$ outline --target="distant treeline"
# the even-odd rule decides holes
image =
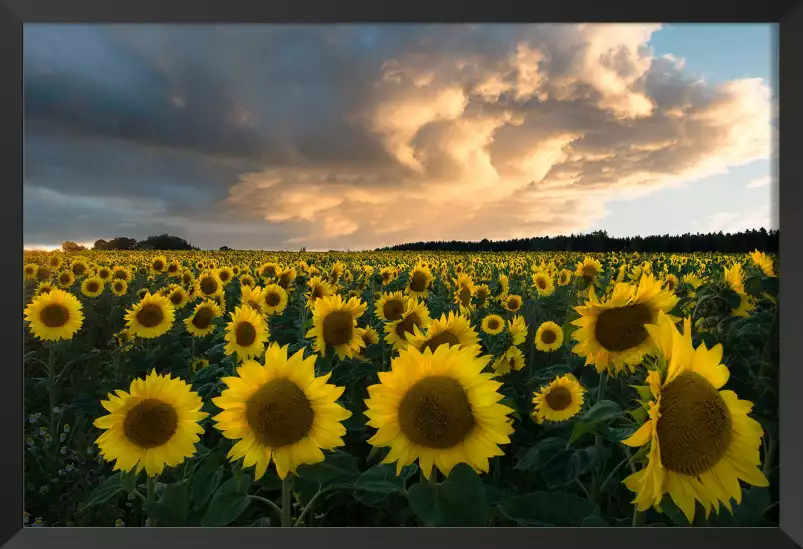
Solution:
[[[701,252],[744,253],[757,250],[773,253],[778,253],[779,231],[762,229],[735,233],[687,233],[680,235],[661,235],[618,238],[609,236],[606,231],[597,231],[587,234],[560,236],[547,236],[498,241],[493,241],[486,239],[477,242],[463,241],[434,241],[407,243],[379,249],[377,251],[445,251],[468,252],[495,251],[556,251],[579,252],[605,252],[622,251],[626,252],[681,253]]]
[[[199,248],[192,246],[189,242],[182,238],[166,234],[150,236],[143,240],[139,240],[128,237],[117,237],[109,240],[101,239],[95,241],[92,248],[94,250],[198,250]],[[66,241],[62,243],[62,249],[66,252],[79,252],[87,248],[72,241]]]

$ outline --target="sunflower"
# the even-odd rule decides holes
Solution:
[[[58,284],[61,288],[66,289],[70,288],[75,281],[76,280],[74,275],[70,270],[66,270],[59,273],[57,278]]]
[[[143,338],[156,338],[167,332],[171,327],[175,318],[174,307],[165,296],[146,294],[144,298],[130,310],[126,311],[125,319],[127,327],[133,335]]]
[[[309,290],[305,295],[307,299],[307,306],[311,309],[314,307],[317,300],[326,298],[333,295],[334,291],[331,285],[326,281],[320,277],[314,276],[309,279],[307,283]]]
[[[326,353],[328,347],[332,347],[342,361],[345,357],[353,358],[364,345],[363,340],[356,331],[357,321],[365,312],[367,305],[361,302],[358,298],[352,298],[345,302],[339,294],[318,299],[315,302],[313,312],[313,326],[306,334],[306,338],[314,338],[314,350],[322,355]]]
[[[194,374],[201,370],[205,368],[209,365],[209,360],[199,357],[193,359],[190,365],[190,369]]]
[[[249,287],[251,286],[241,286],[241,304],[247,305],[259,313],[264,314],[265,312],[263,308],[265,299],[264,290],[258,286]]]
[[[32,280],[36,279],[37,265],[33,263],[24,265],[24,280]]]
[[[668,494],[691,524],[695,513],[695,500],[701,502],[707,517],[712,509],[718,512],[720,503],[731,512],[731,500],[741,503],[740,480],[754,486],[765,487],[769,484],[760,467],[760,448],[764,430],[756,420],[748,416],[754,406],[751,402],[739,399],[735,392],[722,389],[731,374],[722,362],[723,350],[720,343],[708,350],[704,343],[695,349],[691,337],[691,320],[686,317],[682,335],[665,314],[659,313],[657,324],[646,326],[652,338],[656,341],[663,359],[663,367],[649,372],[643,393],[648,394],[648,419],[631,437],[621,442],[630,447],[649,446],[646,466],[622,481],[636,496],[633,502],[642,512],[652,506],[659,507],[664,494]]]
[[[391,447],[383,463],[396,462],[397,474],[401,473],[402,468],[418,460],[418,465],[426,478],[430,478],[434,466],[446,476],[457,463],[466,463],[478,472],[489,472],[489,458],[505,455],[498,445],[510,443],[509,435],[513,432],[512,421],[507,415],[514,411],[498,402],[504,397],[498,390],[502,384],[491,379],[491,374],[482,373],[490,358],[477,356],[472,348],[441,345],[434,353],[428,348],[422,353],[411,346],[392,361],[391,371],[379,373],[380,383],[369,387],[365,415],[369,418],[368,425],[378,430],[368,442],[375,447]]]
[[[265,287],[263,291],[263,305],[262,310],[264,313],[269,315],[280,314],[284,311],[288,303],[288,295],[286,290],[278,284],[270,284]]]
[[[519,345],[525,342],[528,330],[525,320],[522,316],[516,315],[513,319],[508,321],[508,330],[512,337],[512,341],[514,345]]]
[[[559,274],[557,282],[559,286],[564,286],[568,285],[571,281],[572,276],[572,272],[567,269],[562,269]]]
[[[515,313],[519,311],[522,304],[522,300],[521,296],[513,294],[506,294],[503,301],[504,308],[508,311]]]
[[[485,317],[482,322],[481,328],[484,333],[491,335],[497,335],[503,331],[505,327],[504,319],[500,316],[495,314],[492,314]]]
[[[80,260],[74,260],[70,265],[70,269],[77,279],[78,278],[83,276],[89,271],[89,267],[86,261]]]
[[[553,321],[546,321],[539,326],[535,335],[535,345],[538,350],[546,352],[554,351],[558,349],[562,346],[564,338],[564,333],[561,327]]]
[[[34,296],[39,296],[50,292],[54,287],[53,283],[46,281],[38,284],[34,292]]]
[[[250,288],[256,286],[256,281],[254,277],[250,274],[246,273],[240,277],[240,283],[242,287],[248,287]]]
[[[258,270],[258,275],[262,278],[267,282],[271,282],[278,277],[281,271],[281,267],[275,263],[264,263]]]
[[[405,293],[411,297],[420,298],[426,298],[429,293],[429,289],[434,279],[430,269],[420,264],[415,266],[409,274],[409,280],[405,290]]]
[[[123,329],[113,335],[115,342],[122,352],[126,352],[132,348],[135,338],[128,329]]]
[[[751,261],[768,277],[777,277],[773,268],[773,262],[771,258],[762,252],[756,250],[750,254]]]
[[[79,331],[82,326],[84,318],[81,304],[73,294],[55,288],[36,297],[25,309],[25,320],[30,323],[30,329],[34,336],[42,340],[50,341],[69,340]]]
[[[187,288],[194,287],[195,277],[193,273],[188,269],[184,269],[181,276],[182,280],[182,284]]]
[[[524,367],[525,363],[524,355],[520,349],[514,345],[512,345],[506,349],[506,351],[495,360],[492,365],[494,372],[494,376],[499,376],[507,374],[513,371],[519,371]]]
[[[175,285],[175,287],[171,288],[167,295],[167,296],[174,308],[178,310],[184,307],[188,302],[189,298],[185,290],[179,285]]]
[[[231,322],[227,324],[225,338],[227,342],[224,350],[226,355],[236,354],[240,360],[244,360],[259,356],[263,351],[269,336],[269,329],[261,314],[247,306],[236,307],[234,312],[230,314]]]
[[[145,296],[150,294],[150,292],[148,288],[140,288],[137,292],[137,296],[141,301]]]
[[[159,256],[152,259],[149,267],[152,274],[156,275],[160,274],[166,270],[167,266],[167,259],[163,256]]]
[[[337,402],[345,389],[327,383],[330,374],[315,378],[315,355],[303,359],[303,349],[288,358],[288,347],[273,343],[266,349],[264,365],[250,359],[237,368],[237,376],[221,378],[228,388],[212,401],[222,412],[212,418],[225,438],[237,441],[226,456],[233,461],[243,459],[243,467],[255,466],[255,479],[259,479],[264,475],[271,460],[275,463],[278,476],[283,479],[300,465],[324,462],[325,456],[321,450],[331,450],[344,444],[343,437],[347,431],[341,422],[349,418],[352,414]]]
[[[654,344],[645,326],[655,322],[659,311],[670,312],[678,302],[678,298],[667,290],[661,288],[661,283],[651,275],[642,275],[637,286],[627,283],[615,283],[612,294],[601,303],[598,299],[592,287],[589,292],[590,301],[574,309],[582,316],[571,323],[579,328],[571,336],[579,342],[571,349],[575,354],[586,358],[586,365],[593,364],[599,373],[606,371],[617,375],[626,369],[635,372],[635,366],[641,363],[645,357],[655,350]]]
[[[358,355],[359,358],[365,359],[364,351],[370,346],[378,343],[380,337],[377,331],[371,326],[368,326],[364,328],[357,328],[358,335],[363,339],[364,344],[364,348],[361,349]]]
[[[601,264],[597,259],[588,256],[582,261],[577,263],[575,274],[577,277],[581,277],[590,282],[596,280],[599,275],[603,272],[603,268]]]
[[[547,385],[535,393],[532,401],[535,406],[531,417],[539,424],[546,420],[553,422],[559,422],[567,420],[579,413],[583,406],[585,389],[580,384],[570,373],[555,378]]]
[[[677,277],[673,274],[667,274],[664,280],[664,286],[668,292],[675,292],[678,286],[679,282]]]
[[[234,274],[232,270],[227,266],[218,269],[217,274],[219,279],[224,287],[228,285],[232,280],[234,278]]]
[[[48,264],[51,269],[56,270],[61,268],[63,262],[61,256],[57,254],[51,254],[48,259]]]
[[[462,315],[457,315],[451,311],[448,316],[444,313],[439,319],[431,322],[425,332],[417,326],[413,325],[413,334],[405,333],[408,343],[420,351],[427,348],[434,352],[439,347],[443,345],[452,346],[475,347],[479,355],[478,335],[471,325],[469,319]]]
[[[113,470],[130,471],[136,467],[137,474],[144,468],[149,477],[160,475],[166,466],[173,467],[177,466],[196,453],[195,443],[200,441],[199,435],[205,431],[198,423],[209,415],[200,411],[204,402],[186,382],[169,374],[159,375],[153,370],[147,377],[131,381],[129,392],[117,390],[113,396],[110,392],[101,404],[110,414],[94,420],[94,427],[105,430],[96,441],[104,460],[115,463]]]
[[[94,277],[87,278],[82,282],[81,289],[82,294],[87,297],[93,298],[97,297],[104,291],[105,285],[103,281],[99,278],[92,276]]]
[[[297,275],[295,268],[291,268],[285,269],[280,273],[277,283],[277,285],[284,289],[288,289],[295,280]]]
[[[392,293],[383,293],[381,297],[377,302],[375,306],[376,316],[384,321],[389,322],[398,321],[402,316],[406,308],[406,305],[409,298],[400,291]]]
[[[173,260],[168,264],[166,269],[166,273],[169,277],[176,278],[182,276],[181,265],[177,260]]]
[[[49,266],[42,265],[37,265],[36,280],[41,281],[50,281],[53,273]]]
[[[552,295],[554,292],[554,282],[548,273],[541,271],[532,276],[533,285],[541,297]]]
[[[476,287],[475,299],[477,300],[477,306],[481,308],[485,307],[491,294],[491,292],[487,284],[481,284]]]
[[[396,277],[396,271],[391,267],[384,267],[380,269],[380,277],[383,286],[390,284]]]
[[[133,277],[130,271],[122,266],[115,266],[112,270],[112,280],[122,280],[127,283],[130,283]]]
[[[126,294],[128,289],[128,285],[125,280],[121,279],[113,279],[113,280],[110,286],[113,293],[117,296],[122,296]]]
[[[406,348],[408,344],[407,338],[407,334],[414,334],[414,326],[420,329],[428,327],[431,320],[429,315],[429,311],[424,302],[420,302],[414,298],[409,298],[406,305],[403,313],[399,320],[391,322],[385,324],[385,340],[392,345],[394,350],[398,350]]]
[[[744,280],[742,266],[740,263],[736,263],[730,268],[724,268],[724,279],[727,286],[739,296],[740,300],[739,307],[731,309],[731,315],[745,318],[750,316],[750,312],[756,307],[750,298],[746,293],[744,289]]]
[[[222,316],[223,314],[220,308],[214,301],[209,300],[205,300],[196,306],[191,316],[183,320],[188,332],[195,337],[203,337],[213,332],[215,328],[213,321],[214,319]]]
[[[223,284],[215,271],[209,270],[204,270],[199,276],[195,283],[196,290],[201,297],[211,298],[219,295],[223,295]]]

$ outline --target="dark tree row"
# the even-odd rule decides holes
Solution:
[[[138,242],[135,238],[121,237],[114,238],[108,241],[101,239],[97,240],[93,246],[93,250],[198,250],[199,248],[193,246],[183,238],[164,234],[149,237]]]
[[[682,253],[701,252],[744,253],[756,250],[774,253],[778,252],[779,231],[762,229],[735,233],[686,233],[682,235],[664,235],[628,237],[621,238],[609,236],[606,231],[597,231],[587,234],[552,237],[548,236],[498,241],[484,239],[478,242],[456,241],[432,241],[401,244],[380,249],[379,251],[446,251],[469,252],[492,251],[556,251],[579,252],[603,252],[622,251],[627,252]]]

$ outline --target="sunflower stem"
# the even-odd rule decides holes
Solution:
[[[599,383],[596,399],[596,403],[600,402],[604,394],[606,388],[607,376],[607,371],[605,371],[600,374],[600,378]]]
[[[146,498],[145,503],[149,505],[153,505],[155,498],[155,478],[147,474],[147,485]],[[147,509],[146,511],[147,518],[150,520],[150,526],[155,526],[155,519],[149,515]]]
[[[632,527],[637,527],[643,525],[646,517],[644,513],[638,510],[638,508],[634,506],[634,509],[632,521]]]
[[[250,499],[264,503],[269,506],[281,517],[283,516],[282,510],[277,504],[270,500],[266,498],[260,496],[254,495],[247,495],[248,499]]]
[[[291,502],[292,490],[292,477],[288,474],[282,481],[282,494],[281,517],[281,523],[282,527],[293,527]]]
[[[438,471],[434,466],[430,474],[429,481],[430,486],[435,486],[437,485],[438,477]]]
[[[49,357],[47,369],[49,392],[50,425],[51,429],[51,433],[55,436],[54,429],[54,412],[57,402],[57,394],[58,382],[55,370],[55,352],[53,346],[49,345]]]

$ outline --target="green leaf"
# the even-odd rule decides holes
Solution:
[[[597,421],[606,421],[618,417],[621,413],[621,408],[618,403],[608,400],[601,400],[595,404],[584,414],[582,419],[586,422]]]
[[[597,505],[587,500],[571,494],[559,492],[534,492],[529,494],[504,501],[500,506],[504,513],[513,520],[522,525],[580,526],[589,517],[593,515],[598,516],[602,513]]]
[[[778,297],[779,287],[779,278],[775,277],[763,277],[761,285],[763,291],[774,297]]]
[[[311,465],[303,465],[298,468],[298,476],[302,478],[324,484],[335,482],[347,482],[356,479],[360,474],[359,468],[356,459],[348,453],[341,451],[336,451],[327,455],[324,462]]]
[[[731,309],[738,309],[741,303],[741,296],[737,292],[730,288],[724,288],[720,294],[723,300],[725,300],[728,305]]]
[[[122,473],[120,478],[120,482],[122,490],[128,494],[132,494],[136,489],[136,482],[138,475],[135,469],[130,470],[132,471]]]
[[[582,448],[574,452],[569,461],[568,468],[570,478],[575,479],[590,471],[597,464],[603,462],[609,458],[611,453],[609,448],[602,446],[591,446],[586,448]]]
[[[485,526],[488,516],[488,509],[485,488],[480,477],[467,464],[459,464],[452,470],[447,478],[442,483],[433,485],[428,482],[420,482],[412,486],[408,492],[408,501],[415,514],[428,525],[437,526]]]
[[[182,526],[186,524],[189,507],[189,499],[186,482],[178,484],[170,484],[166,486],[162,495],[158,502],[145,503],[144,508],[149,517],[153,518],[158,526]]]
[[[371,468],[364,472],[354,483],[355,490],[383,494],[387,494],[399,492],[404,492],[406,478],[402,476],[396,476],[394,464],[382,464]]]
[[[734,515],[740,526],[765,526],[764,515],[771,502],[769,489],[765,487],[752,487],[743,491],[743,497],[741,502],[738,506],[734,506]]]
[[[224,468],[215,461],[209,461],[194,474],[192,480],[192,489],[193,509],[200,509],[205,505],[216,491],[222,480],[224,475]]]
[[[606,527],[610,526],[605,520],[596,515],[591,515],[582,520],[581,527]]]
[[[215,527],[226,526],[235,521],[246,509],[250,505],[250,500],[245,493],[237,491],[228,491],[223,493],[219,493],[215,495],[201,521],[201,525]]]
[[[203,383],[218,379],[220,374],[220,372],[218,368],[210,365],[206,367],[199,370],[192,378],[193,384],[199,383]]]
[[[84,509],[105,503],[123,491],[123,488],[121,482],[121,473],[119,472],[110,477],[101,485],[96,488],[91,492],[89,500],[84,507]]]

